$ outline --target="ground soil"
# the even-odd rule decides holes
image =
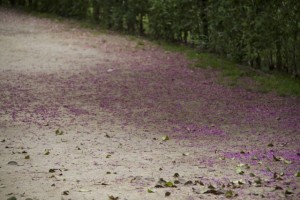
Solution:
[[[218,72],[210,69],[199,69],[191,68],[191,63],[182,54],[167,52],[150,42],[109,32],[102,32],[80,28],[76,23],[67,21],[62,22],[31,16],[25,13],[0,7],[0,199],[7,199],[13,196],[19,199],[49,200],[50,199],[94,200],[118,199],[122,200],[159,199],[189,200],[198,199],[224,199],[231,196],[235,199],[300,199],[299,178],[294,175],[299,172],[300,156],[300,99],[296,97],[280,97],[273,93],[264,94],[237,87],[228,87],[218,83]]]

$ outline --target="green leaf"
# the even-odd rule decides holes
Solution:
[[[173,182],[169,181],[170,182],[166,182],[165,185],[167,187],[173,187],[174,186]]]
[[[164,141],[168,141],[170,139],[169,136],[166,135],[162,137],[163,142]]]
[[[44,155],[49,155],[50,153],[49,149],[45,149]]]
[[[148,189],[147,192],[150,193],[154,193],[154,191],[150,189]]]
[[[226,198],[230,198],[234,197],[234,192],[231,190],[229,190],[225,192],[225,196]]]
[[[242,175],[244,174],[244,171],[239,167],[237,168],[236,169],[236,173]]]
[[[295,175],[295,177],[300,177],[300,172],[297,172]]]
[[[26,154],[25,159],[30,159],[30,157],[31,156],[27,155]]]

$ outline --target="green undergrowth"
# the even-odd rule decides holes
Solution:
[[[200,53],[195,49],[182,45],[171,44],[164,42],[158,42],[165,50],[173,52],[180,52],[186,55],[190,59],[194,61],[194,67],[215,69],[221,72],[221,77],[219,77],[220,83],[225,83],[230,86],[243,86],[243,84],[246,89],[250,89],[249,87],[241,82],[243,77],[246,77],[251,79],[256,83],[256,87],[252,88],[251,89],[259,92],[266,93],[274,91],[281,96],[300,96],[300,79],[294,78],[287,74],[276,72],[271,72],[267,73],[260,71],[254,70],[247,66],[243,66],[225,58],[222,58],[214,54],[208,53]]]
[[[283,96],[300,96],[300,80],[292,77],[286,74],[275,72],[277,73],[264,73],[261,71],[255,71],[249,67],[240,65],[230,60],[216,55],[211,53],[207,53],[199,52],[195,49],[184,45],[170,43],[162,41],[152,40],[151,41],[157,44],[163,48],[167,51],[183,53],[185,55],[191,60],[195,61],[192,67],[203,68],[215,69],[221,72],[221,76],[217,78],[219,78],[219,82],[226,85],[231,86],[242,86],[249,90],[249,87],[241,82],[243,77],[248,77],[255,81],[257,86],[251,89],[259,92],[266,93],[273,91],[277,92],[278,95]],[[93,30],[95,33],[99,34],[111,32],[98,24],[91,20],[80,20],[70,19],[58,16],[54,14],[34,12],[28,12],[32,15],[42,18],[47,18],[59,22],[63,22],[68,21],[71,25],[78,26],[82,28]],[[134,35],[130,35],[122,33],[115,33],[117,34],[121,34],[125,36],[130,40],[137,41],[137,46],[144,46],[144,39],[149,40],[146,38],[142,38]]]

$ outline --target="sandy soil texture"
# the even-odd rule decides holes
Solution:
[[[181,54],[168,52],[147,41],[118,35],[114,33],[100,33],[80,28],[74,23],[37,18],[20,12],[0,8],[0,199],[5,200],[13,196],[20,200],[54,200],[58,199],[87,200],[138,200],[142,199],[153,200],[165,199],[182,200],[207,199],[299,199],[300,143],[300,99],[295,97],[279,97],[272,93],[264,94],[238,88],[228,87],[218,84],[216,71],[207,69],[196,69],[189,67],[191,63]]]

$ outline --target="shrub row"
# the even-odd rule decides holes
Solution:
[[[195,46],[201,50],[214,52],[233,59],[241,63],[250,65],[253,67],[265,70],[271,70],[275,69],[287,72],[296,76],[300,76],[300,41],[299,37],[300,33],[300,0],[282,0],[278,1],[264,0],[242,0],[244,1],[230,0],[223,1],[217,0],[0,0],[0,4],[9,4],[13,6],[23,6],[36,11],[54,13],[64,17],[89,18],[106,27],[106,28],[138,34],[174,42],[184,43]]]

